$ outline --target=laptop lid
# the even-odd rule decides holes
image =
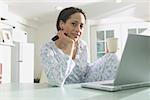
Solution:
[[[129,33],[126,43],[121,59],[120,63],[114,83],[115,87],[117,85],[121,85],[135,83],[149,82],[150,80],[150,36],[146,36],[130,34]]]

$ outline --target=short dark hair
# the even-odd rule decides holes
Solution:
[[[64,9],[59,13],[59,16],[58,16],[56,25],[57,31],[61,30],[60,26],[59,25],[60,21],[63,20],[61,21],[66,22],[69,18],[69,17],[75,13],[79,13],[78,12],[83,14],[86,21],[86,16],[82,9],[74,7],[69,7]]]

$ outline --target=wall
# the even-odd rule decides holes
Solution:
[[[0,1],[0,17],[8,17],[7,14],[8,9],[8,5]]]
[[[28,30],[28,32],[30,31],[30,33],[33,33],[28,36],[31,37],[27,40],[34,42],[35,44],[35,65],[34,69],[35,73],[34,74],[34,78],[40,77],[42,68],[40,61],[41,63],[40,58],[40,50],[42,45],[48,41],[49,41],[49,39],[53,36],[54,36],[56,31],[55,30],[55,25],[53,22],[51,23],[46,24],[42,25],[38,25],[41,26],[37,28],[36,31],[34,30]]]

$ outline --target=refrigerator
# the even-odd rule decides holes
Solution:
[[[12,47],[11,54],[11,82],[14,83],[33,83],[34,81],[34,44],[32,43],[26,43],[14,42],[14,45],[16,46]]]

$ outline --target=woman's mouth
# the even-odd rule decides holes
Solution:
[[[80,37],[80,33],[77,33],[73,34],[74,38],[76,38]]]

